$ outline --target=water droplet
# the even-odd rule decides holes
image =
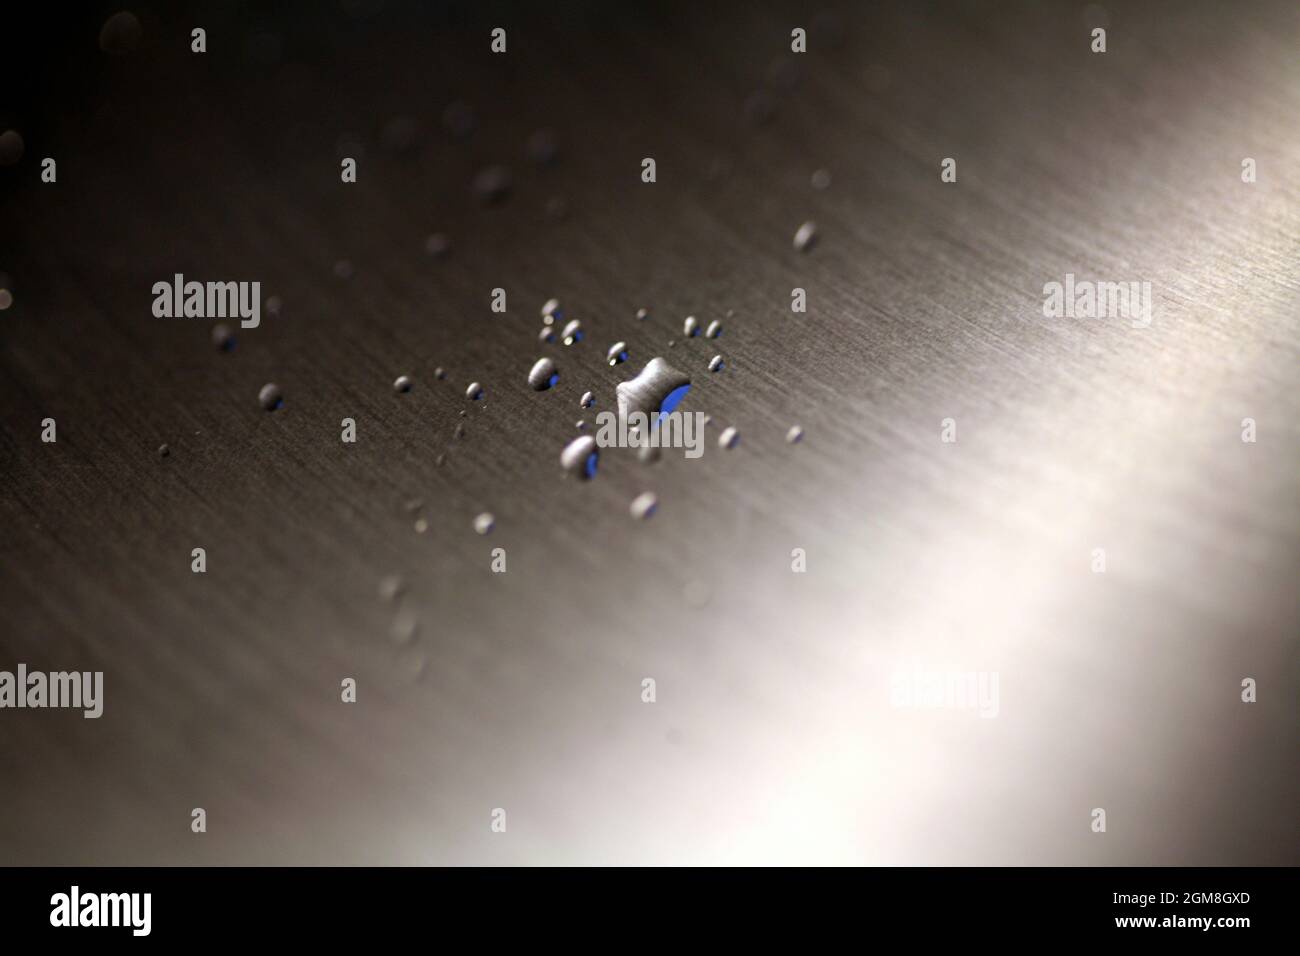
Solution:
[[[380,596],[383,600],[391,602],[396,600],[405,590],[405,585],[401,577],[393,574],[382,579],[379,586],[379,592]]]
[[[626,362],[629,357],[626,342],[619,341],[610,346],[607,352],[607,357],[608,363],[612,366]]]
[[[9,289],[0,286],[0,311],[4,311],[11,307],[13,300],[13,296]]]
[[[814,189],[821,191],[828,189],[831,184],[831,177],[829,172],[825,169],[818,169],[811,175],[811,184]]]
[[[739,440],[739,434],[737,429],[733,426],[728,426],[719,436],[718,443],[721,448],[728,449],[735,447]]]
[[[646,445],[641,445],[638,451],[638,457],[639,461],[645,464],[652,464],[660,460],[661,456],[661,451],[658,446]]]
[[[467,388],[466,393],[466,397],[470,400],[474,401],[479,400],[483,397],[484,390],[480,383],[476,382],[472,382]]]
[[[689,338],[699,335],[699,325],[697,319],[693,316],[688,316],[684,321],[683,331],[685,336]]]
[[[595,439],[589,435],[582,435],[569,442],[562,451],[560,457],[560,462],[563,469],[584,479],[589,479],[593,477],[596,471],[598,462],[598,450]]]
[[[218,323],[212,330],[211,336],[213,344],[219,351],[226,352],[232,351],[236,344],[236,338],[232,328],[228,325],[224,323]]]
[[[333,267],[334,276],[345,280],[351,278],[354,272],[353,266],[350,260],[345,259],[337,260]]]
[[[495,517],[489,512],[483,512],[474,518],[473,526],[475,531],[480,535],[485,535],[491,532],[495,525]]]
[[[537,360],[528,374],[528,384],[535,390],[541,391],[546,390],[555,385],[559,378],[555,364],[549,357],[544,357]]]
[[[798,425],[792,425],[786,435],[786,442],[793,444],[801,441],[804,433],[802,428]]]
[[[553,324],[557,319],[563,319],[563,311],[559,300],[555,298],[551,298],[541,307],[541,313],[544,323],[548,325]]]
[[[662,357],[654,357],[634,379],[619,384],[616,389],[619,415],[625,420],[631,412],[641,412],[648,415],[658,412],[665,414],[672,411],[690,388],[690,378],[672,367]]]
[[[270,295],[266,301],[265,306],[268,315],[277,316],[280,314],[282,307],[282,301],[280,295]]]
[[[433,233],[427,237],[425,244],[426,253],[435,258],[442,258],[449,254],[451,247],[451,241],[444,233]]]
[[[559,151],[558,137],[553,130],[544,128],[535,131],[529,138],[527,145],[527,153],[530,159],[536,164],[542,166],[550,165],[557,159]]]
[[[574,319],[567,323],[564,328],[562,335],[563,345],[570,346],[582,340],[584,335],[581,324],[578,320]]]
[[[398,611],[390,627],[390,637],[399,644],[408,644],[415,640],[418,633],[419,621],[416,612],[409,608],[403,608]]]
[[[715,339],[721,336],[722,332],[722,326],[719,320],[712,320],[705,331],[705,337],[711,339]]]
[[[264,410],[269,411],[279,410],[284,404],[282,392],[279,386],[273,383],[268,383],[262,387],[259,393],[259,402]]]
[[[445,464],[446,458],[445,454],[440,453],[436,456],[435,460],[435,464],[437,467],[441,467]]]
[[[793,243],[794,248],[800,252],[807,252],[812,248],[816,241],[817,237],[817,228],[815,223],[811,221],[806,221],[799,227],[794,236]]]
[[[109,17],[102,26],[99,38],[99,45],[102,51],[114,55],[121,55],[133,52],[138,48],[143,34],[143,30],[139,19],[130,11],[120,11]]]
[[[544,325],[540,331],[538,337],[539,343],[546,344],[554,343],[556,340],[556,333],[554,327],[550,325]]]
[[[725,365],[723,359],[720,355],[716,355],[708,362],[708,370],[711,372],[717,372],[725,368]]]
[[[465,139],[473,132],[476,126],[476,119],[473,109],[467,104],[462,101],[457,101],[448,105],[444,111],[442,116],[444,127],[457,139]]]
[[[657,509],[658,501],[657,496],[652,492],[644,492],[636,497],[631,503],[629,509],[632,516],[639,520],[647,519],[654,514]]]
[[[594,403],[594,394],[590,391],[586,391],[582,396],[580,400],[580,406],[584,408],[592,407]]]
[[[493,165],[483,168],[475,177],[473,183],[474,190],[481,200],[488,203],[496,203],[506,198],[511,190],[512,178],[509,169],[501,165]]]
[[[413,525],[414,529],[417,534],[423,534],[427,532],[429,526],[427,520],[422,515],[415,520]]]
[[[170,456],[170,450],[169,446],[165,442],[159,446],[158,451],[159,456],[164,458]]]
[[[461,422],[456,425],[453,434],[453,439],[458,440],[462,439],[466,433],[465,423]]]
[[[647,308],[639,308],[636,312],[636,318],[640,321],[645,321],[650,317]]]
[[[398,393],[406,393],[410,391],[413,385],[412,381],[408,376],[402,375],[395,379],[393,383],[394,390]]]
[[[441,367],[436,367],[434,371],[434,375],[435,379],[440,380],[445,380],[446,376],[445,370]]]
[[[576,421],[575,426],[578,430],[585,430],[587,426],[586,420],[581,419]]]
[[[13,129],[9,129],[0,134],[0,166],[12,166],[19,162],[25,150],[25,146],[23,138],[19,132]]]

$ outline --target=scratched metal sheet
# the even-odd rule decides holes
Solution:
[[[1300,8],[1278,3],[849,5],[815,16],[797,5],[674,6],[639,12],[586,3],[557,10],[360,4],[284,15],[224,5],[141,14],[143,45],[124,57],[97,50],[98,20],[50,18],[19,34],[22,106],[5,123],[26,130],[24,159],[0,170],[0,262],[14,301],[0,316],[0,666],[104,671],[104,714],[0,710],[0,863],[826,863],[1161,864],[1294,863],[1297,601],[1297,311],[1300,304]],[[656,354],[693,377],[684,409],[713,416],[701,459],[604,452],[595,481],[565,479],[558,450]],[[283,304],[226,355],[211,347],[211,321],[153,317],[151,286],[172,277],[256,280]],[[1044,318],[1042,286],[1065,277],[1151,282],[1152,322]],[[997,715],[894,706],[898,669],[998,675]],[[588,335],[572,348],[537,343],[540,305],[557,295]],[[470,184],[491,163],[512,170],[510,196],[484,205]],[[524,379],[539,354],[557,359],[560,384],[539,394]],[[555,130],[560,156],[538,168],[525,145],[539,127]],[[722,339],[682,338],[685,315],[724,322]],[[476,128],[457,139],[443,119],[455,102],[471,106]],[[647,489],[660,498],[651,520],[633,521],[628,502]],[[268,380],[284,388],[285,407],[266,414],[256,396]],[[800,255],[791,238],[805,219],[818,223],[818,244]],[[604,348],[625,339],[632,361],[611,369]],[[209,52],[189,53],[189,27],[206,24]],[[359,158],[358,183],[339,182],[340,157]],[[507,27],[508,53],[490,54],[488,30]],[[39,183],[42,156],[58,157],[58,183]],[[808,53],[789,53],[792,27],[809,28]],[[453,244],[440,260],[424,250],[434,231]],[[1095,25],[1108,28],[1107,53],[1088,50]],[[340,442],[341,418],[357,420],[357,444]],[[379,593],[390,575],[406,584],[397,602]],[[57,419],[58,443],[40,443],[44,417]],[[190,832],[193,807],[207,810],[208,833]],[[207,550],[208,572],[190,573],[193,547]],[[741,431],[734,450],[715,444],[727,424]],[[486,509],[497,527],[480,537],[472,519]],[[488,308],[495,287],[508,290],[506,314]],[[491,549],[506,549],[507,573],[490,571]],[[957,159],[957,183],[940,181],[943,158]],[[793,288],[807,290],[808,313],[791,312]],[[1258,702],[1240,701],[1245,677],[1258,681]]]

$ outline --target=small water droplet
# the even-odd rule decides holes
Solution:
[[[629,507],[631,515],[636,519],[641,520],[646,519],[653,515],[657,509],[658,501],[657,496],[652,492],[645,492],[634,498]]]
[[[213,327],[211,335],[213,344],[219,351],[225,352],[229,352],[233,350],[236,344],[236,338],[233,329],[228,325],[224,323],[219,323]]]
[[[650,316],[648,310],[645,308],[639,308],[636,312],[636,318],[640,321],[646,321]]]
[[[12,306],[13,300],[13,296],[9,289],[0,286],[0,311],[6,310]]]
[[[793,444],[801,441],[804,433],[802,428],[798,425],[792,425],[786,435],[786,442]]]
[[[612,366],[623,363],[629,359],[629,353],[625,342],[619,341],[610,346],[607,352],[607,357],[608,363]]]
[[[554,343],[557,337],[554,327],[550,325],[543,326],[538,335],[539,343],[544,344]]]
[[[638,457],[639,461],[645,464],[652,464],[660,460],[661,456],[661,451],[658,446],[646,445],[641,445],[638,451]]]
[[[541,309],[541,315],[545,324],[549,325],[554,323],[558,319],[563,319],[563,312],[561,304],[557,298],[550,298],[544,304]]]
[[[158,451],[159,456],[164,458],[170,456],[170,450],[169,446],[165,442],[159,446]]]
[[[399,644],[410,644],[418,635],[419,621],[416,612],[410,608],[403,608],[398,611],[390,627],[390,637]]]
[[[720,435],[718,441],[719,446],[724,449],[731,449],[739,442],[739,434],[737,429],[733,426],[728,426]]]
[[[462,422],[456,425],[453,434],[453,439],[458,440],[463,439],[466,433],[466,429],[464,423]]]
[[[396,378],[392,386],[397,393],[406,393],[410,391],[413,385],[412,380],[407,376],[403,375]]]
[[[0,166],[13,166],[21,159],[25,149],[23,137],[17,130],[7,129],[0,136]]]
[[[99,44],[102,51],[114,55],[124,55],[135,51],[139,45],[144,32],[141,23],[134,13],[127,11],[120,11],[110,16],[102,26],[99,38]]]
[[[580,400],[580,406],[584,408],[592,407],[595,401],[593,393],[590,391],[585,391]]]
[[[262,387],[259,393],[259,402],[264,410],[269,411],[274,411],[280,409],[284,403],[282,392],[279,386],[273,383],[268,383]]]
[[[484,390],[480,383],[476,382],[472,382],[467,388],[466,393],[466,397],[470,400],[474,401],[479,400],[483,397]]]
[[[271,316],[278,316],[282,308],[282,301],[280,295],[270,295],[266,301],[265,306],[266,312]]]
[[[699,325],[697,319],[693,316],[688,316],[684,321],[683,329],[685,337],[696,337],[699,333]]]
[[[711,372],[717,372],[725,368],[723,359],[720,355],[716,355],[708,362],[708,370]]]
[[[389,575],[381,580],[379,586],[379,594],[382,599],[389,602],[395,601],[405,590],[405,585],[401,577],[396,575]]]
[[[435,258],[442,258],[448,255],[451,249],[451,241],[444,233],[433,233],[428,236],[425,243],[425,247],[426,253]]]
[[[554,361],[547,357],[543,357],[537,360],[528,374],[528,384],[535,390],[540,391],[549,389],[557,383],[559,378]]]
[[[473,523],[474,529],[479,535],[485,535],[491,532],[495,525],[495,519],[491,512],[483,512],[476,516]]]
[[[416,518],[413,524],[414,529],[417,534],[423,534],[427,532],[429,526],[426,518],[422,516]]]
[[[527,154],[534,163],[540,166],[550,165],[557,159],[559,151],[558,138],[554,130],[543,128],[535,131],[529,138],[527,145]]]
[[[831,177],[829,172],[825,169],[819,169],[814,171],[811,177],[811,184],[814,189],[821,191],[828,189],[831,184]]]
[[[578,430],[585,430],[587,426],[586,420],[581,419],[576,421],[575,426]]]
[[[563,345],[570,346],[583,339],[584,335],[581,324],[578,320],[575,319],[568,322],[565,326],[562,335]]]
[[[474,190],[481,200],[487,203],[496,203],[506,198],[511,190],[512,182],[511,173],[507,167],[500,165],[493,165],[483,168],[475,177],[473,183]]]
[[[816,242],[817,236],[817,229],[816,224],[812,221],[807,221],[800,225],[793,238],[793,245],[796,250],[800,252],[806,252],[810,250]]]
[[[346,280],[351,278],[354,273],[353,265],[350,260],[344,259],[337,260],[333,267],[334,274],[337,278]]]
[[[705,338],[716,339],[722,334],[722,326],[719,320],[712,320],[705,331]]]
[[[582,435],[569,442],[561,452],[560,461],[563,470],[584,479],[591,479],[597,470],[598,460],[598,450],[595,439],[589,435]]]
[[[436,380],[445,380],[446,376],[445,370],[441,367],[437,367],[434,371],[434,376]]]

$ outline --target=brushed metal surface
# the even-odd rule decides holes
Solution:
[[[105,671],[105,715],[0,710],[0,863],[1294,863],[1299,410],[1295,386],[1300,238],[1300,11],[1279,3],[849,5],[815,20],[798,6],[431,12],[396,5],[359,20],[331,10],[293,16],[204,9],[211,52],[192,56],[184,16],[145,17],[146,47],[111,60],[80,40],[41,66],[21,164],[0,170],[0,270],[12,278],[14,304],[0,315],[0,665]],[[614,404],[614,387],[659,354],[693,377],[685,408],[713,416],[703,458],[605,453],[595,481],[566,479],[557,459],[577,420]],[[210,345],[210,321],[154,318],[150,286],[179,272],[196,279],[257,279],[283,306],[224,355]],[[1043,318],[1043,285],[1066,275],[1152,284],[1153,324]],[[999,716],[892,707],[891,676],[899,666],[999,674]],[[539,307],[555,295],[588,332],[575,347],[538,346]],[[485,206],[471,183],[492,162],[511,168],[511,195]],[[549,126],[561,147],[552,167],[528,162],[528,136]],[[458,141],[441,119],[453,101],[471,104],[478,127]],[[541,354],[557,360],[560,384],[539,394],[525,380]],[[686,314],[724,322],[721,340],[682,339]],[[256,399],[267,381],[283,387],[285,408],[268,415]],[[637,523],[628,502],[649,489],[659,513]],[[800,255],[791,238],[811,218],[819,243]],[[509,54],[488,53],[487,30],[508,27]],[[1108,53],[1089,53],[1088,30],[1108,23]],[[42,155],[58,156],[59,183],[38,183]],[[788,53],[795,25],[811,28],[808,54]],[[359,156],[358,183],[338,182],[343,155]],[[604,349],[621,339],[632,361],[611,369]],[[433,231],[452,241],[444,259],[423,251]],[[190,833],[190,808],[207,809],[208,833]],[[406,584],[397,603],[379,593],[392,574]],[[208,573],[190,573],[191,548],[206,548]],[[342,417],[358,422],[357,444],[339,442]],[[58,443],[39,442],[44,417],[58,420]],[[1258,703],[1240,702],[1242,678],[1258,680]],[[958,159],[958,182],[940,182],[942,158]],[[807,289],[808,314],[791,313],[792,288]],[[345,676],[358,680],[358,703],[339,702]],[[656,157],[658,182],[639,181],[644,156]],[[1257,159],[1258,182],[1241,182],[1241,158]],[[508,290],[508,312],[489,311],[493,288]],[[734,450],[715,445],[728,424],[742,435]],[[489,571],[494,547],[507,550],[508,573]],[[806,550],[808,573],[791,573],[791,549]],[[1107,809],[1107,834],[1089,831],[1095,807]],[[958,442],[940,442],[942,419],[957,420]],[[657,702],[641,703],[642,678],[657,680]],[[1240,441],[1244,417],[1257,420],[1258,442]]]

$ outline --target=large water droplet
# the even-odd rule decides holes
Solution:
[[[466,397],[470,400],[478,400],[482,398],[484,391],[480,383],[476,382],[472,382],[466,389]]]
[[[535,390],[541,391],[551,388],[558,380],[559,376],[554,362],[550,358],[544,357],[537,360],[528,374],[528,383]]]
[[[590,479],[596,472],[598,461],[598,451],[595,439],[589,435],[582,435],[569,442],[561,452],[560,462],[563,469],[584,479]]]
[[[392,385],[396,393],[406,393],[410,391],[412,387],[412,380],[407,376],[403,375],[396,378]]]
[[[580,321],[574,319],[567,323],[564,328],[562,334],[563,345],[570,346],[582,340],[584,335]]]
[[[660,357],[654,357],[634,379],[619,384],[616,389],[619,414],[624,420],[631,412],[641,412],[647,415],[657,412],[664,414],[671,412],[684,397],[690,386],[689,377],[675,369]]]
[[[688,338],[699,335],[699,325],[697,319],[693,316],[688,316],[684,321],[683,329],[685,334]]]

